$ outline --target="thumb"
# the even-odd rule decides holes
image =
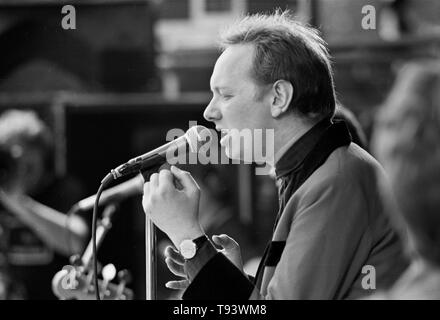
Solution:
[[[189,172],[181,170],[175,166],[171,166],[171,171],[180,184],[182,185],[184,190],[193,190],[198,189],[198,186],[196,182]]]
[[[217,245],[220,246],[226,250],[240,249],[239,248],[239,244],[232,238],[225,234],[221,234],[223,235],[214,235],[212,238],[213,242]]]
[[[189,280],[173,280],[175,281],[170,281],[165,284],[165,288],[166,287],[170,289],[179,290],[184,290],[190,285]]]

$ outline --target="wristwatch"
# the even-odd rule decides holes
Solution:
[[[192,259],[196,254],[197,252],[206,241],[208,241],[208,236],[204,235],[193,240],[189,239],[184,240],[180,243],[179,248],[180,253],[184,258],[186,260]]]

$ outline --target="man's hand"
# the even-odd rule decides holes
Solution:
[[[215,235],[212,238],[213,242],[218,246],[222,248],[219,252],[223,253],[232,263],[244,273],[243,268],[243,264],[239,245],[234,239],[224,234],[219,236]],[[175,275],[184,278],[186,278],[186,274],[184,268],[185,261],[178,251],[175,250],[172,246],[168,246],[165,250],[165,261],[169,270]],[[189,285],[189,279],[185,279],[183,280],[176,280],[167,282],[165,285],[168,288],[178,290],[182,290],[186,289]]]
[[[220,235],[214,235],[212,238],[213,242],[218,246],[222,248],[219,252],[223,253],[238,269],[244,273],[243,264],[240,247],[238,243],[232,238],[225,234]]]
[[[200,196],[200,190],[197,184],[188,171],[184,171],[172,165],[171,171],[165,169],[151,175],[150,181],[145,183],[144,187],[143,206],[145,212],[159,229],[166,233],[177,248],[184,239],[195,239],[204,234],[198,219],[198,212]],[[180,184],[181,188],[176,187],[176,184]]]

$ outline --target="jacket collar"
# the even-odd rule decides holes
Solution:
[[[280,158],[275,165],[275,171],[277,180],[278,179],[286,175],[295,170],[299,167],[306,157],[313,149],[320,139],[324,133],[332,124],[331,120],[329,118],[325,118],[316,124],[308,131],[295,142]]]

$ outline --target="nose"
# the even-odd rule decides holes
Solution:
[[[206,120],[212,122],[214,122],[220,120],[222,116],[220,110],[215,106],[214,99],[212,99],[204,111],[203,115]]]

